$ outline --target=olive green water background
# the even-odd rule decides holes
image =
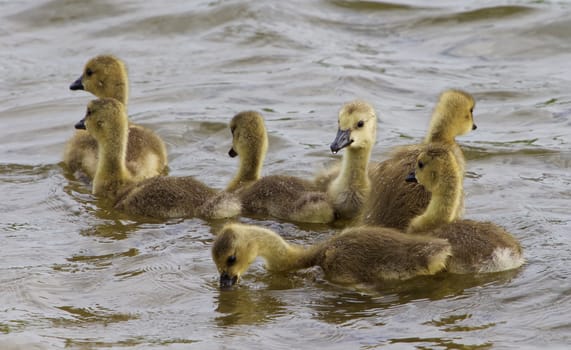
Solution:
[[[571,93],[571,3],[554,1],[417,1],[386,2],[333,0],[249,1],[197,1],[25,0],[0,2],[0,349],[377,349],[503,349],[566,348],[571,342],[571,174]],[[66,176],[60,164],[64,143],[74,132],[73,125],[83,117],[90,93],[69,91],[68,85],[78,77],[89,57],[109,52],[123,59],[129,68],[131,93],[128,109],[132,120],[155,130],[168,144],[171,175],[192,175],[217,188],[223,188],[237,168],[237,160],[227,157],[232,138],[226,124],[235,113],[248,108],[264,112],[271,143],[263,174],[289,174],[308,178],[342,155],[331,156],[328,146],[335,136],[337,112],[342,103],[361,97],[374,105],[380,118],[373,160],[384,160],[392,146],[421,140],[439,92],[450,87],[470,91],[478,101],[474,113],[478,130],[459,139],[467,155],[466,218],[495,221],[513,233],[525,248],[526,265],[516,271],[480,276],[440,275],[384,284],[373,291],[338,286],[323,280],[316,269],[285,275],[267,273],[257,260],[235,290],[220,292],[217,272],[209,254],[214,232],[221,223],[192,219],[157,222],[137,222],[100,206],[84,184]],[[336,227],[302,226],[269,220],[240,219],[278,230],[288,241],[310,245],[337,232]]]

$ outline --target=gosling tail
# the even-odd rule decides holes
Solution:
[[[325,193],[317,192],[309,192],[303,194],[299,199],[295,201],[293,210],[290,215],[292,220],[301,222],[312,223],[331,223],[335,218],[333,207],[329,202]]]
[[[242,207],[241,203],[238,197],[233,194],[226,192],[220,192],[205,202],[199,209],[199,216],[208,219],[220,219],[229,218],[237,216],[241,213]]]

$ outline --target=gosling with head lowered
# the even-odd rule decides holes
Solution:
[[[389,159],[375,165],[370,166],[369,177],[376,190],[372,191],[361,215],[361,222],[370,225],[380,225],[404,230],[413,218],[425,210],[430,200],[430,193],[418,184],[403,183],[402,178],[407,176],[414,168],[416,160],[423,146],[427,144],[437,143],[447,148],[454,154],[461,174],[464,174],[465,163],[464,154],[454,138],[476,129],[473,119],[473,110],[475,102],[472,96],[464,91],[456,90],[448,90],[441,94],[432,116],[427,136],[422,144],[411,145],[397,148]],[[462,194],[459,209],[455,214],[459,217],[463,214],[463,196]]]
[[[228,193],[216,191],[197,180],[191,177],[170,177],[160,176],[137,182],[131,171],[126,165],[126,160],[129,126],[124,104],[112,98],[103,98],[89,102],[85,118],[76,124],[76,129],[84,129],[97,141],[98,158],[97,167],[93,181],[92,194],[108,199],[115,208],[132,215],[138,215],[157,218],[190,217],[198,216],[208,219],[214,219],[232,217],[240,214],[240,202],[236,197]]]
[[[449,272],[456,273],[484,273],[515,269],[524,263],[521,246],[517,240],[504,229],[490,222],[479,222],[471,220],[456,220],[457,213],[460,208],[462,193],[462,170],[453,151],[448,147],[431,144],[425,147],[417,158],[415,170],[405,179],[409,182],[417,182],[426,188],[432,195],[429,205],[423,213],[413,219],[407,229],[408,233],[424,235],[448,240],[452,247],[452,255],[446,265]]]
[[[347,229],[327,240],[308,247],[288,243],[276,233],[268,229],[257,226],[233,223],[225,225],[216,238],[212,250],[213,259],[220,274],[220,287],[226,288],[235,284],[258,256],[264,259],[268,270],[274,272],[289,272],[314,266],[320,266],[329,280],[335,283],[346,284],[376,284],[385,280],[408,279],[418,275],[430,275],[442,271],[451,252],[450,244],[443,239],[405,234],[392,229],[376,227],[361,227]]]
[[[234,193],[241,199],[244,215],[256,215],[271,216],[281,219],[298,222],[315,223],[327,223],[334,220],[334,210],[325,193],[317,191],[316,187],[310,182],[296,177],[277,175],[261,177],[261,173],[268,146],[268,139],[263,117],[258,112],[250,111],[245,111],[234,116],[229,124],[233,136],[232,147],[229,152],[230,157],[240,156],[239,168],[236,175],[227,186],[226,191]]]
[[[109,55],[102,55],[90,59],[85,66],[82,74],[75,82],[70,85],[70,90],[85,90],[100,98],[110,97],[122,102],[126,107],[128,100],[128,82],[127,73],[124,63],[116,57]],[[130,122],[128,130],[126,156],[126,166],[129,170],[134,180],[138,181],[165,173],[167,169],[167,155],[166,148],[162,140],[153,131]],[[91,180],[95,177],[99,153],[96,140],[86,132],[82,130],[78,130],[66,145],[64,152],[64,162],[72,172],[86,176]]]

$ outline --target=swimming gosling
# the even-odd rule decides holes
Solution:
[[[296,177],[277,175],[261,177],[261,172],[268,146],[268,139],[263,117],[256,111],[245,111],[234,116],[230,123],[230,129],[233,137],[232,146],[229,152],[230,157],[240,156],[239,168],[236,175],[227,186],[226,191],[235,193],[241,199],[242,207],[242,214],[270,216],[285,220],[309,223],[328,223],[334,220],[334,211],[326,193],[317,191],[313,183]]]
[[[288,272],[320,265],[329,280],[335,283],[346,284],[373,284],[383,280],[406,279],[419,275],[432,275],[442,270],[451,251],[450,244],[445,240],[441,239],[404,234],[392,229],[376,227],[361,227],[347,229],[327,240],[308,247],[288,243],[276,233],[268,229],[257,226],[233,223],[225,225],[216,238],[212,250],[212,256],[220,275],[220,288],[226,288],[238,282],[241,276],[259,255],[266,261],[266,269],[273,272]]]
[[[448,240],[452,247],[452,255],[446,265],[449,272],[454,273],[483,273],[503,271],[517,268],[524,263],[521,246],[517,240],[504,229],[490,222],[479,222],[471,220],[456,220],[462,196],[462,183],[461,166],[457,163],[457,158],[449,148],[431,144],[422,151],[417,159],[415,171],[407,177],[407,181],[417,181],[432,193],[432,198],[424,213],[413,219],[407,229],[407,233],[420,234]]]
[[[404,230],[409,224],[411,219],[423,212],[426,208],[430,200],[430,193],[420,185],[412,183],[406,183],[402,181],[414,168],[418,156],[424,144],[439,143],[450,149],[456,157],[460,172],[463,176],[465,164],[464,155],[454,138],[476,129],[473,119],[473,110],[475,102],[472,96],[464,91],[456,90],[449,90],[442,93],[432,115],[429,129],[423,143],[401,147],[397,148],[389,159],[375,165],[370,166],[369,176],[374,189],[371,193],[362,213],[361,222],[368,225],[379,225]],[[459,209],[456,214],[461,217],[463,210],[463,195]]]
[[[347,149],[344,153],[340,170],[338,174],[327,187],[327,194],[332,203],[338,218],[351,219],[357,217],[368,197],[371,189],[371,185],[368,175],[368,166],[372,148],[376,140],[376,132],[377,120],[374,108],[365,101],[353,101],[346,104],[340,109],[338,119],[338,131],[335,139],[330,147],[332,152],[336,153],[342,149]]]
[[[144,180],[140,182],[136,181],[125,163],[129,126],[124,104],[112,98],[104,98],[91,101],[88,105],[85,118],[76,124],[76,129],[84,129],[98,142],[98,163],[93,182],[92,194],[109,199],[115,208],[129,214],[163,219],[178,217],[192,217],[197,216],[208,219],[214,219],[232,217],[238,215],[240,211],[240,202],[236,197],[228,193],[217,191],[191,177],[170,177],[160,176]]]
[[[109,55],[102,55],[90,59],[85,66],[83,73],[75,82],[70,85],[70,90],[85,90],[100,98],[111,97],[121,102],[126,106],[128,101],[128,80],[127,73],[124,63],[116,57]],[[166,173],[168,162],[166,148],[160,137],[150,130],[141,126],[129,123],[128,141],[126,155],[126,165],[133,177],[137,181]],[[71,171],[76,174],[84,174],[90,179],[94,178],[97,167],[98,156],[97,143],[86,131],[78,130],[65,146],[64,155],[64,162]]]

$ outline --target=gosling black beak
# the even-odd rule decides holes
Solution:
[[[86,130],[85,122],[85,118],[81,120],[75,124],[75,129],[79,129]]]
[[[472,129],[472,130],[476,130],[477,129],[477,125],[475,124],[473,124]]]
[[[69,90],[84,90],[84,87],[82,83],[83,75],[81,75],[78,79],[71,84],[69,88],[71,89]]]
[[[350,139],[350,133],[351,133],[350,129],[344,130],[338,129],[338,131],[336,137],[330,146],[331,151],[335,154],[340,150],[348,146],[354,141]]]
[[[237,275],[232,277],[231,277],[226,273],[228,272],[222,272],[220,276],[220,288],[223,289],[227,289],[231,287],[233,285],[237,283],[238,277]]]
[[[233,147],[229,150],[228,155],[233,158],[237,156],[238,156],[238,154],[233,148]]]
[[[415,175],[415,171],[413,171],[406,177],[405,181],[408,182],[418,183],[418,182]]]

